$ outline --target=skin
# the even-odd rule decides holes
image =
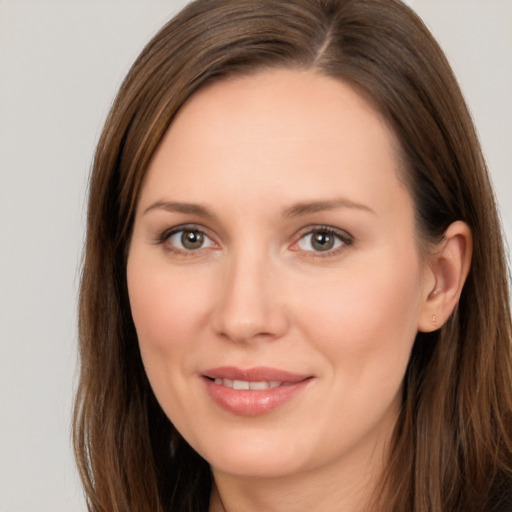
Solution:
[[[213,84],[195,94],[181,109],[151,161],[139,198],[127,267],[129,296],[145,369],[162,408],[187,441],[210,463],[215,481],[210,510],[248,511],[362,511],[380,476],[401,402],[402,380],[417,331],[438,328],[454,308],[467,270],[470,234],[462,223],[453,225],[442,247],[428,260],[418,248],[411,195],[400,180],[395,138],[378,113],[349,85],[311,71],[275,70]],[[207,394],[201,372],[218,366],[256,367],[266,366],[312,376],[303,391],[282,406],[254,418],[233,414],[219,407]],[[188,229],[204,232],[204,243],[194,250],[181,245],[181,231],[169,237],[169,229],[192,224]],[[321,234],[326,225],[340,231],[333,248],[322,251],[312,244],[311,233]],[[164,202],[200,205],[208,215],[194,207],[177,210]],[[317,207],[297,208],[313,202]]]

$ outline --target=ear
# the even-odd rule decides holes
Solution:
[[[448,319],[454,310],[459,300],[470,267],[472,252],[472,235],[469,226],[461,221],[456,221],[449,226],[444,235],[443,239],[428,258],[428,276],[425,280],[426,289],[418,324],[419,331],[426,332],[431,332],[441,327]]]

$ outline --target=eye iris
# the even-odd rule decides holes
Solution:
[[[312,235],[311,243],[314,249],[320,251],[326,251],[332,249],[334,246],[335,240],[334,236],[326,232],[317,232]]]
[[[204,235],[197,231],[184,231],[181,237],[181,242],[184,248],[191,250],[198,249],[203,245],[204,241]]]

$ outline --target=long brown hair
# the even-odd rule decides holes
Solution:
[[[511,326],[506,265],[501,231],[485,163],[468,110],[446,58],[419,18],[398,0],[199,0],[192,3],[161,29],[136,60],[117,95],[98,144],[90,183],[87,235],[79,304],[79,327],[81,370],[74,417],[74,446],[90,512],[207,511],[211,484],[208,464],[180,437],[155,400],[143,368],[127,296],[126,259],[139,189],[150,159],[180,106],[200,87],[223,78],[278,67],[311,69],[354,85],[382,113],[400,141],[402,166],[416,209],[419,242],[440,240],[451,222],[463,219],[471,228],[474,240],[473,263],[456,312],[437,333],[417,335],[405,381],[403,403],[375,510],[395,512],[486,512],[512,478],[512,411]]]

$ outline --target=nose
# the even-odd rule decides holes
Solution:
[[[212,325],[217,334],[232,341],[245,343],[260,340],[275,340],[281,338],[285,333],[288,327],[288,317],[284,298],[285,294],[279,274],[279,269],[270,263],[267,258],[253,254],[245,255],[227,260],[219,278],[220,283],[218,297],[212,317]]]

